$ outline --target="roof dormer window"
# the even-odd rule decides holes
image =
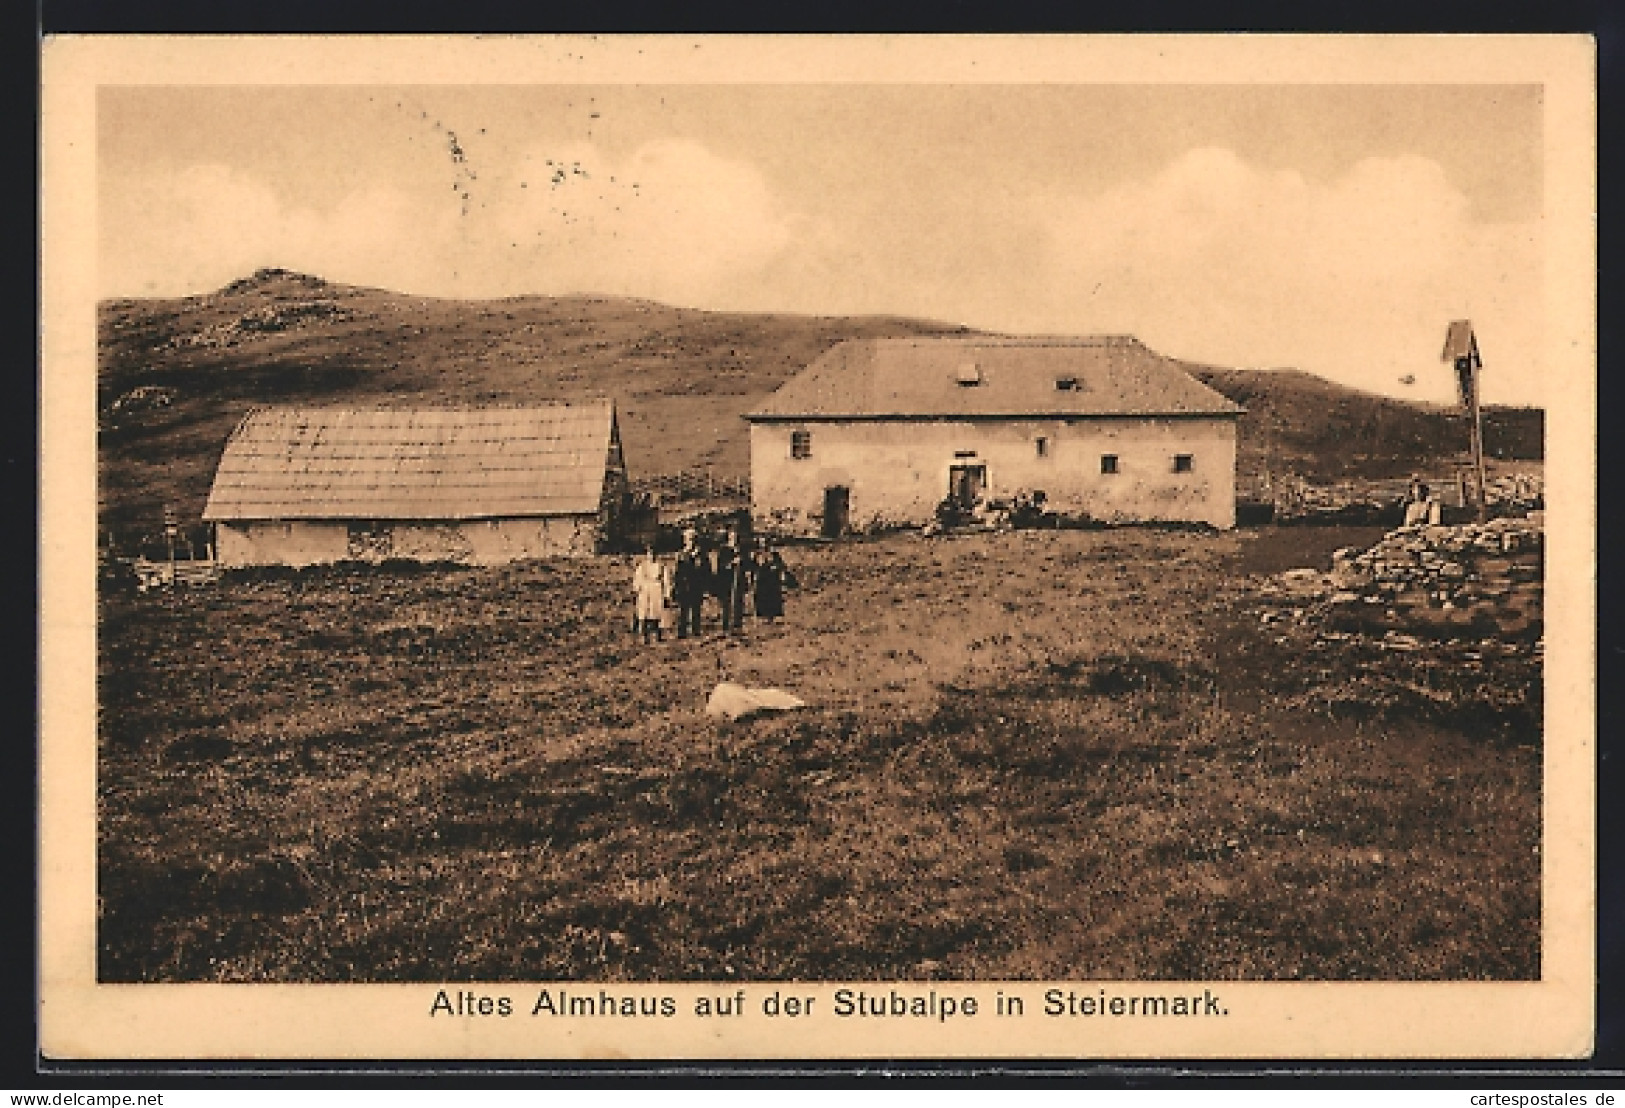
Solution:
[[[973,363],[962,363],[958,368],[956,374],[957,384],[962,387],[975,387],[982,384],[982,377],[978,364]]]

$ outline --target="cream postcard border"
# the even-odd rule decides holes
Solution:
[[[497,37],[52,38],[43,44],[41,433],[40,1046],[51,1059],[406,1058],[1492,1058],[1583,1057],[1593,1049],[1595,972],[1595,276],[1596,146],[1595,45],[1588,36],[1356,36],[912,37],[789,38]],[[528,1010],[542,983],[483,987],[515,998],[512,1019],[428,1019],[437,986],[99,985],[95,982],[96,90],[100,85],[409,84],[666,83],[1541,84],[1543,89],[1548,542],[1542,980],[1528,983],[1206,983],[1230,1014],[1211,1020],[1085,1020],[1036,1016],[1045,982],[938,983],[938,995],[977,996],[985,1015],[942,1022],[831,1018],[833,984],[746,984],[746,1016],[729,1019],[529,1019]],[[697,995],[735,995],[738,985],[613,985],[616,995],[672,995],[687,1013]],[[1124,995],[1200,995],[1204,985],[1061,982],[1066,987]],[[774,991],[819,998],[816,1018],[764,1017],[760,1002]],[[999,991],[1027,999],[1025,1019],[991,1015]]]

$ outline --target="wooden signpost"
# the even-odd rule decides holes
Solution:
[[[1441,360],[1452,363],[1457,377],[1459,399],[1469,424],[1470,444],[1475,486],[1476,518],[1481,522],[1487,519],[1488,512],[1484,456],[1482,415],[1479,397],[1479,379],[1482,363],[1470,320],[1456,320],[1449,324]]]
[[[166,539],[168,562],[168,582],[172,589],[176,580],[175,555],[176,538],[178,533],[178,516],[172,505],[165,505],[163,511],[164,527]]]

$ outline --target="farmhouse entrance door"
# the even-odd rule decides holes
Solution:
[[[981,498],[981,494],[986,485],[986,467],[982,465],[958,465],[950,467],[949,496],[958,506],[967,511],[973,508]]]
[[[824,506],[821,533],[825,538],[839,538],[847,529],[849,521],[850,503],[850,490],[842,485],[825,488],[824,497]]]

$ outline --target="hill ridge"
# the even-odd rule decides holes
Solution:
[[[681,308],[646,299],[582,294],[475,300],[433,298],[342,284],[295,271],[266,266],[212,294],[178,298],[108,299],[98,306],[99,501],[104,527],[150,526],[169,504],[185,519],[199,516],[224,440],[251,406],[288,403],[525,403],[607,396],[616,398],[629,469],[637,476],[705,469],[732,480],[748,474],[748,431],[740,416],[843,339],[998,334],[951,323],[897,316],[826,316]],[[1202,381],[1248,409],[1241,419],[1241,472],[1289,468],[1310,477],[1362,473],[1387,476],[1457,452],[1466,439],[1457,415],[1340,386],[1303,370],[1228,369],[1175,359]],[[1539,410],[1491,409],[1488,436],[1491,453],[1539,457]]]

